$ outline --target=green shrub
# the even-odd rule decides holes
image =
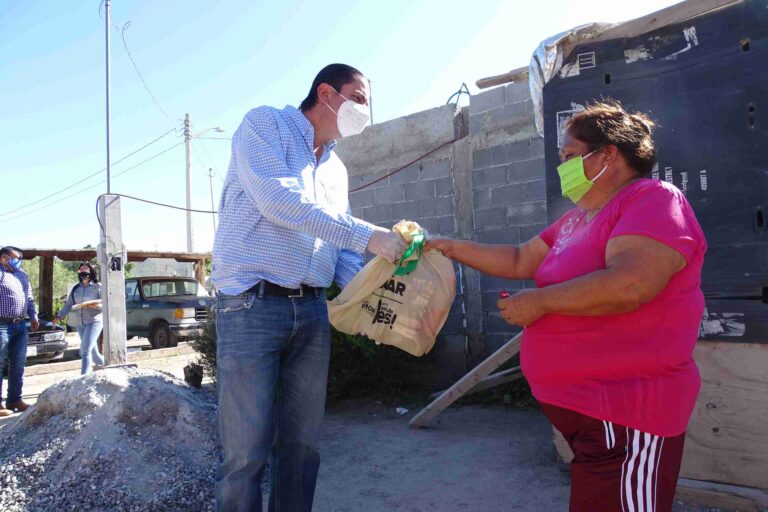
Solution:
[[[331,358],[328,381],[328,395],[329,401],[374,394],[381,396],[396,396],[413,388],[419,376],[423,372],[424,360],[416,358],[393,347],[378,345],[367,337],[349,335],[339,332],[331,326]],[[215,312],[211,311],[202,333],[190,340],[190,344],[200,357],[199,363],[203,366],[205,374],[215,380],[216,374],[216,339]],[[334,285],[328,292],[329,299],[338,295],[338,288]]]

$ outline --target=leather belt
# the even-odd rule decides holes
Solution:
[[[293,298],[299,298],[307,296],[313,296],[318,297],[325,292],[325,288],[319,287],[312,287],[307,285],[303,285],[299,288],[286,288],[270,282],[268,281],[260,281],[245,292],[247,293],[255,293],[260,295],[275,296]]]
[[[4,317],[0,317],[0,323],[17,324],[22,322],[26,319],[23,317],[10,318]]]

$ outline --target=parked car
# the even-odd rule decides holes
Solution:
[[[27,362],[45,362],[62,358],[67,347],[66,334],[65,328],[59,325],[54,325],[51,321],[40,319],[40,325],[38,331],[32,331],[27,319],[27,325],[29,329],[29,337],[27,347]]]
[[[186,340],[202,331],[213,298],[194,278],[162,276],[158,277],[141,277],[125,278],[126,306],[126,327],[128,337],[139,336],[148,338],[153,348],[164,348],[176,346],[180,340]]]

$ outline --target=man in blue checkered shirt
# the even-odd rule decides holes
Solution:
[[[26,410],[29,406],[22,399],[22,390],[28,340],[28,328],[25,319],[29,319],[31,330],[37,330],[39,326],[32,290],[28,277],[21,268],[23,255],[20,249],[12,246],[0,247],[0,370],[3,366],[7,355],[9,360],[8,388],[5,408],[0,405],[0,417]],[[2,374],[0,374],[0,399],[2,396]]]
[[[213,281],[219,292],[217,303],[217,350],[218,424],[222,452],[215,490],[218,511],[262,510],[261,481],[268,458],[272,455],[269,511],[311,511],[320,460],[316,445],[324,412],[330,349],[329,325],[324,291],[334,280],[343,288],[361,268],[365,250],[394,262],[407,248],[401,236],[350,216],[347,170],[333,150],[338,137],[359,134],[369,122],[369,82],[359,70],[343,64],[332,64],[320,70],[300,108],[258,107],[247,114],[233,138],[231,160],[219,207],[220,221],[213,250]]]

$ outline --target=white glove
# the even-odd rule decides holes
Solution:
[[[404,239],[398,234],[392,231],[376,227],[369,240],[367,248],[369,252],[381,257],[392,263],[401,258],[408,246]]]

